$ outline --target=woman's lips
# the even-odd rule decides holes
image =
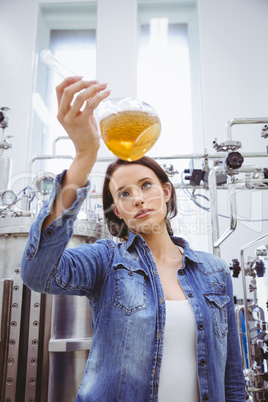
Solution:
[[[143,210],[139,210],[137,214],[135,216],[136,219],[140,219],[145,217],[149,215],[152,211],[153,210],[147,209],[141,209]]]

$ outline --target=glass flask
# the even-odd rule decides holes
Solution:
[[[161,122],[155,110],[148,104],[140,100],[129,98],[112,98],[104,100],[100,103],[96,110],[96,116],[99,123],[100,131],[103,139],[108,149],[120,159],[130,161],[134,161],[142,157],[145,153],[149,151],[157,140],[161,131]],[[77,75],[61,63],[49,49],[44,49],[40,55],[40,60],[57,73],[64,78]]]
[[[45,64],[51,69],[57,73],[63,78],[66,78],[70,76],[76,76],[76,74],[71,70],[60,62],[56,56],[48,49],[44,49],[40,54],[40,60]]]
[[[100,103],[96,111],[96,115],[99,125],[101,134],[104,141],[109,150],[120,159],[128,161],[134,161],[140,158],[151,149],[159,137],[161,130],[161,122],[155,110],[148,104],[142,101],[130,98],[108,98]]]

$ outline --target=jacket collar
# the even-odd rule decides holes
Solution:
[[[172,240],[174,244],[183,248],[184,250],[183,255],[190,260],[197,263],[203,263],[196,254],[189,246],[189,243],[184,239],[180,237],[171,236],[171,240]],[[146,243],[140,234],[136,234],[130,231],[128,237],[128,238],[123,244],[127,251],[132,245],[136,243],[140,243],[141,244],[146,245]]]

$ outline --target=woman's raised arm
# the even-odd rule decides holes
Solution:
[[[87,180],[96,160],[100,142],[96,121],[93,114],[95,109],[103,99],[109,96],[110,91],[106,89],[107,85],[98,83],[97,81],[84,81],[79,77],[69,77],[56,87],[58,106],[58,120],[64,128],[72,141],[74,145],[76,154],[72,163],[65,175],[61,190],[58,194],[52,210],[43,223],[42,230],[44,230],[58,217],[67,209],[72,205],[76,198],[76,190],[86,185]]]

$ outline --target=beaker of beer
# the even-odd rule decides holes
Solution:
[[[134,161],[140,158],[151,149],[159,137],[161,130],[161,122],[155,110],[148,104],[140,100],[129,98],[108,98],[100,103],[97,109],[97,121],[98,119],[101,134],[104,141],[109,150],[115,154],[120,159],[130,161]]]

